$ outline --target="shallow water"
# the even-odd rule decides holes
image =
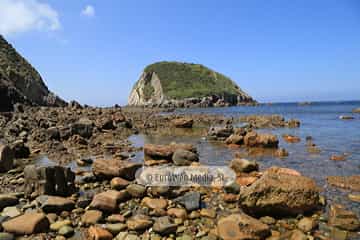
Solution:
[[[349,208],[355,211],[360,217],[360,203],[353,202],[348,199],[347,195],[350,191],[338,189],[326,185],[326,177],[332,175],[349,175],[360,174],[360,114],[352,114],[352,110],[360,106],[360,102],[331,102],[327,103],[312,103],[311,105],[301,106],[295,103],[276,104],[251,107],[242,106],[238,107],[197,109],[187,109],[177,110],[176,113],[181,114],[195,113],[216,114],[228,116],[238,117],[242,115],[261,114],[280,114],[287,119],[294,118],[301,120],[301,127],[293,129],[288,128],[268,129],[260,130],[263,132],[271,132],[277,135],[280,141],[280,147],[283,147],[289,151],[289,157],[282,159],[277,158],[270,155],[256,156],[252,157],[259,162],[261,168],[264,169],[274,165],[292,168],[300,171],[303,175],[308,176],[316,180],[319,186],[324,189],[324,193],[328,200],[344,204]],[[143,146],[144,143],[167,144],[173,141],[178,142],[188,142],[196,145],[200,156],[200,162],[205,164],[222,165],[227,164],[233,158],[233,154],[240,150],[229,149],[224,144],[208,142],[204,139],[203,131],[198,135],[195,130],[194,134],[164,133],[158,136],[135,135],[129,138],[136,146]],[[313,136],[313,141],[321,150],[321,154],[311,154],[307,152],[305,142],[306,136]],[[285,143],[281,137],[282,134],[291,134],[301,137],[302,141],[299,143]],[[345,161],[333,161],[329,159],[332,154],[342,154],[345,153],[350,154]],[[339,115],[351,115],[356,118],[353,120],[340,120]],[[138,153],[136,157],[140,162],[143,157],[143,153]]]

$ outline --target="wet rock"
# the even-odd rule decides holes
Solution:
[[[309,232],[311,232],[315,227],[316,229],[317,223],[317,221],[315,219],[307,217],[302,218],[300,221],[299,221],[297,225],[299,229],[306,233]]]
[[[124,179],[119,177],[116,177],[112,179],[110,184],[112,189],[119,190],[125,189],[130,183],[130,182]]]
[[[272,134],[261,133],[261,134],[254,131],[251,131],[246,134],[244,138],[244,144],[249,147],[256,147],[273,148],[277,148],[279,142],[276,136]]]
[[[342,115],[338,117],[340,118],[338,119],[345,120],[350,120],[355,119],[353,118],[355,117],[346,115]]]
[[[127,220],[127,226],[129,230],[139,231],[143,231],[149,228],[153,225],[153,222],[150,217],[149,217],[145,215],[139,214],[137,215],[136,215]]]
[[[248,239],[257,240],[264,239],[270,235],[270,231],[269,227],[258,220],[251,217],[245,214],[234,214],[229,216],[221,218],[217,224],[217,230],[220,237],[224,240],[250,240]]]
[[[281,157],[280,158],[289,156],[289,152],[284,148],[280,148],[275,152],[275,156],[277,157]]]
[[[258,171],[259,167],[259,166],[256,161],[252,161],[245,159],[235,158],[237,159],[233,159],[230,164],[230,168],[231,168],[237,173],[248,173],[254,171]]]
[[[187,211],[192,211],[196,210],[200,208],[200,203],[201,197],[199,192],[188,192],[183,195],[173,200],[173,202],[180,204],[185,207]]]
[[[90,205],[91,208],[96,209],[97,209],[108,212],[114,212],[118,207],[118,203],[127,200],[129,196],[127,192],[126,191],[122,191],[108,190],[108,191],[100,193],[94,196],[94,197]]]
[[[131,184],[129,185],[128,185],[126,189],[127,191],[132,197],[139,198],[143,197],[146,193],[146,187],[142,185],[136,184]]]
[[[0,210],[4,210],[2,209],[9,206],[13,206],[15,205],[19,202],[18,198],[14,195],[10,194],[0,194]]]
[[[15,156],[13,150],[8,146],[0,143],[0,172],[6,172],[12,169],[13,165],[14,158]]]
[[[282,135],[282,136],[285,142],[286,141],[288,143],[297,143],[301,141],[300,137],[295,136],[287,134],[286,134]]]
[[[154,232],[155,232],[163,236],[166,235],[168,235],[176,232],[177,226],[177,225],[173,223],[170,217],[166,216],[158,218],[157,218],[154,223],[153,228]]]
[[[88,210],[83,214],[81,218],[81,222],[85,225],[93,225],[97,223],[102,219],[103,215],[101,211],[95,210]]]
[[[41,207],[44,212],[48,213],[52,212],[53,213],[65,211],[71,211],[75,206],[75,202],[69,199],[61,197],[51,196],[41,195],[43,196],[39,196],[36,200],[40,203],[41,203]]]
[[[329,217],[329,225],[336,227],[342,230],[355,231],[359,229],[360,229],[360,222],[355,213],[351,211],[347,210],[341,205],[332,205],[330,206]]]
[[[208,135],[210,138],[219,139],[225,139],[229,137],[229,136],[233,134],[234,130],[232,126],[230,125],[225,125],[227,126],[211,127],[209,130]]]
[[[299,120],[297,119],[291,119],[287,121],[287,127],[292,128],[296,128],[300,127],[301,124]]]
[[[301,176],[301,173],[293,169],[280,167],[274,166],[269,168],[265,171],[274,175],[279,174],[284,174],[297,176]]]
[[[161,145],[145,144],[144,147],[144,153],[147,157],[148,156],[153,159],[166,159],[171,160],[174,150],[170,145]]]
[[[94,127],[95,125],[90,119],[86,118],[82,118],[77,121],[79,122],[74,123],[71,127],[71,131],[72,135],[78,135],[84,138],[89,138],[92,136]]]
[[[186,118],[180,118],[172,120],[172,124],[176,127],[179,128],[192,128],[194,121],[192,119]]]
[[[319,205],[319,190],[313,180],[303,176],[299,176],[280,173],[276,174],[270,171],[265,173],[262,177],[250,186],[243,189],[240,194],[240,204],[246,211],[252,214],[261,215],[277,216],[282,215],[293,215],[302,214],[316,209]]]
[[[331,185],[341,188],[348,189],[355,191],[360,191],[360,175],[355,175],[351,176],[328,176],[327,178],[327,182]]]
[[[187,166],[191,165],[192,162],[198,162],[199,160],[198,155],[190,151],[185,150],[181,149],[179,149],[175,151],[172,157],[172,160],[175,165],[180,166]]]
[[[226,144],[234,144],[239,145],[243,144],[244,138],[244,136],[235,134],[233,134],[229,136],[225,141]]]
[[[36,233],[47,232],[49,228],[49,221],[45,215],[41,213],[27,213],[25,214],[20,216],[3,223],[2,225],[5,231],[9,233],[12,233],[18,235],[32,234]]]
[[[165,209],[167,206],[168,205],[167,200],[163,199],[157,199],[146,197],[142,200],[142,203],[146,206],[151,209]]]
[[[121,161],[113,159],[109,160],[103,159],[98,159],[94,161],[93,168],[93,172],[96,177],[100,178],[111,179],[115,177],[120,177],[131,181],[135,179],[135,175],[136,171],[143,165],[136,163],[134,163],[126,161]]]
[[[108,231],[100,227],[95,226],[91,226],[88,230],[89,240],[111,240],[113,239],[113,235]]]
[[[34,165],[29,165],[24,168],[25,190],[25,196],[36,195],[49,195],[68,196],[75,192],[75,185],[74,183],[75,179],[75,175],[70,168],[66,168],[59,166],[41,167],[37,167]]]

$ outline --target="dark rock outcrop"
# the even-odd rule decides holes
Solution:
[[[37,106],[65,106],[66,103],[61,99],[49,91],[40,75],[10,44],[0,35],[0,107],[0,111],[12,111],[15,103],[20,103]]]

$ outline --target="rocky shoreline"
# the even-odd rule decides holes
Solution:
[[[279,115],[265,116],[257,115],[234,118],[216,115],[163,113],[164,109],[127,107],[95,108],[72,102],[66,107],[28,107],[17,104],[14,112],[0,114],[0,190],[1,225],[0,240],[11,239],[105,239],[132,240],[141,239],[212,240],[221,239],[228,240],[263,239],[274,240],[331,239],[342,240],[359,238],[360,223],[356,214],[338,203],[326,201],[321,187],[312,179],[297,170],[277,166],[261,169],[258,162],[250,159],[252,154],[271,154],[280,159],[291,154],[279,144],[279,137],[266,131],[266,129],[281,128],[301,128],[301,122],[295,119],[285,119]],[[229,166],[236,174],[236,181],[224,187],[219,186],[165,187],[144,186],[138,183],[135,177],[135,171],[143,166],[201,166],[203,162],[196,146],[185,142],[162,144],[146,144],[140,147],[133,145],[128,138],[135,134],[157,135],[163,132],[196,134],[208,141],[219,143],[231,149],[243,149],[230,161]],[[328,176],[327,183],[342,189],[352,189],[351,200],[359,201],[360,182],[358,176]],[[314,153],[321,150],[309,136],[306,140],[307,151]],[[297,136],[283,135],[285,142],[294,143],[301,141]],[[144,156],[140,162],[133,159],[137,152],[143,152]],[[49,165],[38,161],[46,157],[52,161]]]

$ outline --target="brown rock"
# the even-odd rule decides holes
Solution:
[[[187,218],[187,213],[185,209],[179,208],[170,208],[169,210],[168,208],[167,214],[172,217],[181,218],[179,219],[186,220]]]
[[[144,155],[148,157],[155,160],[171,160],[173,155],[175,151],[179,149],[186,150],[191,152],[196,153],[196,149],[193,145],[189,144],[175,144],[163,145],[145,144],[144,147]]]
[[[175,127],[180,128],[192,128],[194,121],[192,119],[184,118],[180,118],[172,120],[172,123]]]
[[[118,203],[127,199],[128,199],[129,194],[125,191],[121,191],[109,190],[108,191],[100,193],[94,196],[94,197],[90,205],[91,208],[98,209],[104,211],[111,212],[115,211],[118,207]]]
[[[239,145],[243,144],[244,140],[244,136],[240,135],[233,134],[229,136],[225,141],[226,144],[234,144]]]
[[[125,222],[125,217],[123,215],[119,214],[113,214],[109,216],[108,216],[106,220],[111,223],[121,223]]]
[[[234,214],[229,216],[222,218],[218,221],[217,227],[218,233],[221,239],[226,240],[260,240],[265,238],[270,235],[270,231],[269,227],[258,220],[249,216],[245,214]]]
[[[285,141],[289,143],[297,143],[301,141],[300,137],[295,136],[287,134],[285,134],[282,136],[284,140]]]
[[[329,217],[329,225],[336,227],[343,230],[351,231],[355,231],[359,229],[360,229],[360,222],[355,213],[351,211],[347,210],[341,205],[332,205],[330,206]]]
[[[331,176],[327,177],[327,182],[331,185],[341,188],[348,189],[355,191],[360,191],[360,175],[355,175],[351,176]]]
[[[293,169],[287,168],[285,168],[273,166],[266,170],[266,172],[268,172],[274,174],[285,174],[297,176],[301,176],[301,173]]]
[[[110,184],[112,189],[119,190],[125,189],[130,183],[130,182],[124,179],[119,177],[116,177],[112,179]]]
[[[102,212],[97,210],[88,210],[83,214],[81,218],[81,222],[86,225],[90,225],[98,223],[102,218]]]
[[[275,152],[275,156],[277,157],[281,157],[280,158],[289,156],[289,152],[284,148],[280,148]]]
[[[331,155],[330,158],[330,160],[337,161],[345,161],[346,160],[346,156],[344,155]]]
[[[146,230],[146,229],[150,228],[153,224],[152,220],[148,216],[140,214],[139,214],[137,215],[136,215],[127,220],[127,226],[129,230],[140,231]]]
[[[5,231],[11,233],[18,235],[23,235],[28,234],[28,235],[36,233],[47,232],[50,224],[49,221],[45,215],[41,213],[27,213],[25,214],[20,216],[12,219],[3,223],[2,225]]]
[[[224,194],[223,199],[225,202],[230,203],[234,203],[238,201],[238,195],[234,194]]]
[[[146,197],[142,200],[142,203],[146,206],[151,209],[164,209],[166,208],[168,204],[166,200],[164,199],[158,199]]]
[[[251,131],[246,134],[244,138],[244,144],[249,147],[256,147],[273,148],[277,148],[279,142],[276,136],[272,134],[261,133],[256,133],[255,131]]]
[[[258,178],[253,176],[240,176],[236,178],[236,183],[240,185],[241,186],[249,186],[255,182],[255,181],[259,179]]]
[[[257,162],[256,161],[252,161],[245,159],[236,158],[232,160],[230,164],[230,168],[231,168],[237,173],[248,173],[253,171],[257,171],[259,168],[259,166]]]
[[[93,172],[96,177],[104,178],[109,179],[116,177],[120,177],[129,180],[134,180],[136,171],[142,166],[141,164],[129,162],[130,161],[122,161],[113,159],[109,160],[103,159],[99,159],[94,161],[93,168]]]
[[[71,211],[75,206],[75,202],[70,199],[64,198],[63,197],[49,196],[41,195],[43,196],[38,197],[37,200],[39,202],[42,204],[41,209],[46,213],[51,213],[49,212],[55,213],[53,212]]]
[[[88,230],[89,240],[112,240],[113,238],[112,234],[108,231],[104,229],[99,227],[91,226]]]
[[[319,190],[315,182],[311,179],[303,176],[299,176],[280,173],[275,173],[271,171],[268,171],[258,180],[250,186],[243,189],[240,194],[240,203],[244,210],[253,214],[260,215],[276,216],[283,215],[293,215],[302,214],[316,209],[319,205]]]

